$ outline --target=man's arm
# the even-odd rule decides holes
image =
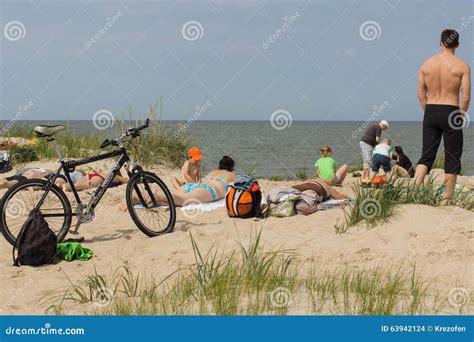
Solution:
[[[463,73],[461,81],[461,95],[462,93],[461,100],[460,109],[465,112],[467,112],[470,103],[471,87],[470,72],[470,68],[468,64],[467,66],[467,70]]]
[[[417,92],[419,103],[424,111],[427,103],[427,99],[426,95],[427,91],[423,69],[424,64],[420,70],[418,77],[418,92]]]
[[[380,143],[380,139],[382,131],[382,130],[378,124],[377,127],[375,139],[376,143],[378,144]]]

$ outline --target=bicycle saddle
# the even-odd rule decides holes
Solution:
[[[61,125],[55,125],[51,126],[47,125],[40,125],[34,127],[34,131],[37,135],[39,137],[46,137],[51,136],[65,129],[65,126]]]

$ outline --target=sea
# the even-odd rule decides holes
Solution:
[[[201,148],[204,155],[203,166],[205,172],[217,167],[220,158],[225,155],[232,157],[236,163],[236,171],[240,174],[253,174],[260,177],[280,176],[287,177],[294,177],[298,174],[304,173],[310,176],[314,174],[314,163],[319,157],[319,147],[326,145],[332,148],[334,157],[339,165],[346,164],[356,164],[361,162],[359,143],[367,122],[353,121],[298,121],[278,123],[272,123],[268,121],[196,121],[192,122],[160,121],[157,125],[164,130],[168,129],[177,134],[186,134],[194,146]],[[420,159],[422,136],[422,122],[391,121],[389,129],[382,134],[392,139],[393,146],[400,145],[414,164]],[[19,121],[13,124],[31,127],[37,124],[66,124],[70,133],[85,134],[96,134],[108,138],[116,136],[123,127],[122,123],[114,123],[98,127],[89,121]],[[466,175],[474,175],[474,166],[473,145],[474,135],[472,127],[468,126],[463,130],[464,138],[464,147],[462,161],[462,173]],[[127,123],[130,127],[140,123],[140,120]],[[437,154],[444,153],[442,144]],[[2,121],[2,127],[8,122]]]

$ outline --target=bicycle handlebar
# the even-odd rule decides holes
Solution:
[[[144,129],[148,127],[149,127],[150,119],[146,119],[143,125],[135,128],[131,128],[125,133],[120,137],[112,140],[106,139],[101,143],[100,148],[104,148],[110,145],[119,146],[120,143],[124,141],[126,137],[131,137],[132,139],[139,136],[139,132]]]

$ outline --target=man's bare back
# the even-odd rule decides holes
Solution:
[[[427,104],[444,104],[448,105],[459,106],[463,111],[467,111],[469,103],[464,100],[469,97],[470,89],[470,75],[469,65],[453,54],[448,51],[444,51],[425,61],[420,71],[418,94],[423,108]],[[460,90],[463,96],[460,103],[459,95]]]

